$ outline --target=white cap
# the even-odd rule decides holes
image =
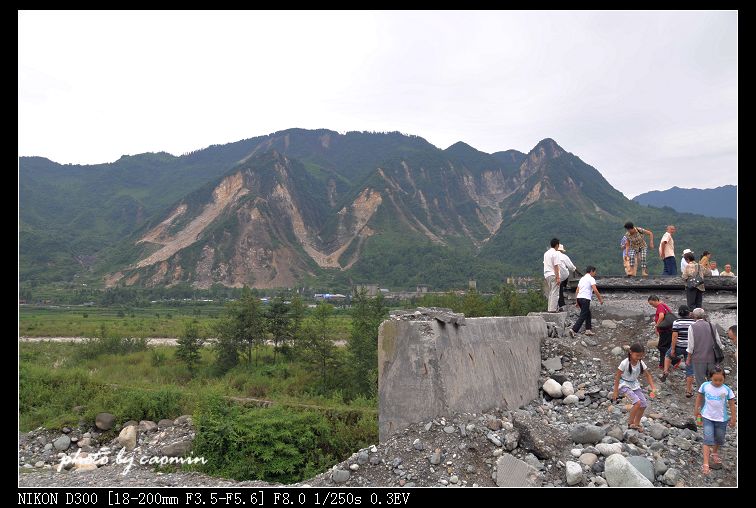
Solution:
[[[683,251],[683,255],[689,253],[693,254],[695,252],[690,249],[686,249]]]
[[[561,244],[559,244],[557,248],[557,250],[563,252],[565,251],[565,247]]]

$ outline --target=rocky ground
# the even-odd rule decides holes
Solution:
[[[651,401],[643,419],[644,433],[627,429],[627,401],[610,402],[615,368],[626,355],[626,348],[633,342],[647,343],[656,339],[650,319],[653,310],[645,301],[647,294],[606,295],[606,306],[594,305],[594,337],[569,338],[564,327],[577,317],[572,307],[551,330],[553,336],[543,342],[540,397],[521,409],[497,408],[480,413],[451,415],[413,424],[384,443],[361,450],[331,470],[295,486],[480,486],[513,485],[556,486],[737,486],[737,429],[728,429],[726,446],[720,450],[724,465],[707,476],[702,475],[702,433],[693,420],[693,399],[684,398],[684,373],[675,370],[665,384],[659,381],[658,352],[650,346],[645,360],[654,376],[659,395]],[[19,435],[19,486],[262,486],[266,483],[223,480],[195,473],[169,472],[171,468],[137,464],[140,457],[183,455],[194,437],[190,416],[171,421],[130,423],[119,434],[102,422],[92,428],[51,431],[42,429]],[[733,345],[724,338],[729,384],[737,394],[737,376]],[[712,313],[712,320],[723,329],[736,322],[735,310],[725,308]],[[105,455],[110,460],[102,464],[73,463],[77,452],[90,454],[90,463]],[[683,302],[680,294],[659,294],[674,309]],[[136,457],[132,467],[127,470],[129,456]],[[120,451],[123,464],[116,463]]]

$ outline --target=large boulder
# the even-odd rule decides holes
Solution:
[[[598,426],[586,424],[579,424],[572,427],[570,431],[570,437],[574,443],[589,444],[593,445],[599,443],[606,434],[606,429]]]
[[[610,487],[653,487],[653,483],[650,481],[624,457],[620,454],[613,454],[607,458],[605,462],[604,475]]]
[[[114,415],[107,413],[98,413],[95,420],[95,424],[98,429],[105,431],[109,430],[113,427],[115,419]]]
[[[531,451],[540,459],[549,459],[559,457],[564,449],[569,447],[570,441],[569,436],[564,432],[537,419],[532,417],[527,413],[523,411],[516,412],[513,424],[520,436],[519,443],[520,448]]]

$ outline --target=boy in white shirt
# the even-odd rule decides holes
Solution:
[[[596,335],[592,330],[590,304],[594,290],[601,305],[603,305],[603,299],[597,288],[595,278],[596,268],[590,264],[586,269],[585,274],[580,280],[576,292],[576,306],[580,308],[580,315],[577,321],[569,331],[571,337],[578,333],[584,321],[586,329],[585,335]]]

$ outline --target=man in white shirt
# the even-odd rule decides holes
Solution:
[[[597,288],[595,279],[596,267],[589,265],[586,269],[585,275],[580,279],[576,293],[577,306],[580,308],[580,315],[572,328],[569,329],[570,336],[574,337],[579,331],[584,321],[586,329],[585,335],[596,335],[592,330],[590,304],[594,290],[601,305],[603,305],[603,299]]]
[[[547,287],[546,295],[548,299],[548,312],[558,312],[558,299],[559,287],[561,280],[559,266],[559,252],[556,250],[560,243],[558,238],[553,238],[550,243],[551,248],[544,253],[543,263],[544,265],[544,276],[546,281]]]
[[[721,274],[720,273],[717,268],[717,264],[716,261],[710,261],[710,265],[711,273],[712,276],[718,276]]]
[[[673,276],[677,275],[674,248],[674,241],[672,236],[676,231],[676,227],[673,225],[668,225],[659,245],[659,252],[664,264],[664,268],[663,275],[668,276]]]

